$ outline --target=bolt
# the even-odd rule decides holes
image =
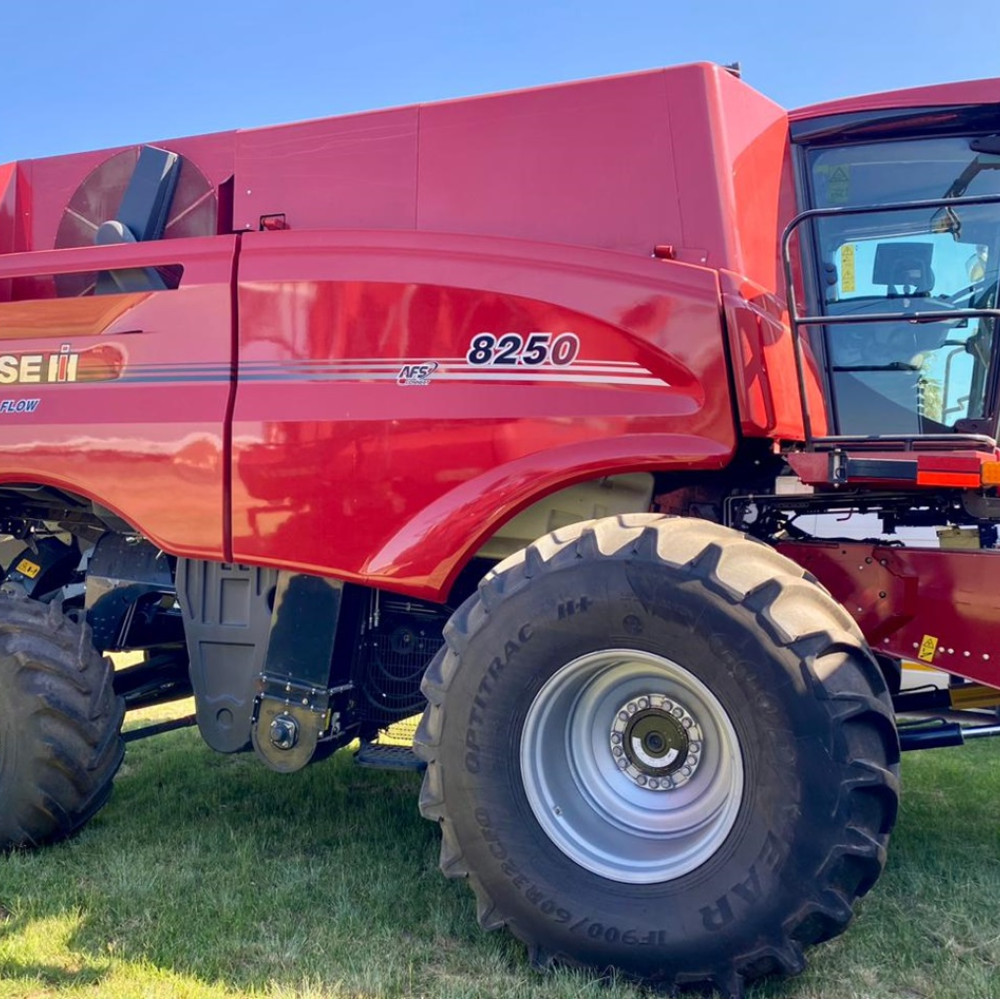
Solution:
[[[271,722],[269,729],[270,741],[275,748],[286,751],[292,749],[298,741],[298,722],[292,717],[284,714],[275,717]]]

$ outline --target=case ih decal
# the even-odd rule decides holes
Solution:
[[[69,343],[61,345],[59,351],[45,352],[20,352],[0,355],[0,385],[29,385],[80,382],[108,381],[119,378],[125,368],[121,350],[111,345],[99,345],[81,352],[73,351]]]
[[[71,345],[65,343],[58,352],[44,353],[28,353],[0,355],[0,384],[30,384],[77,381],[80,355],[71,351]]]

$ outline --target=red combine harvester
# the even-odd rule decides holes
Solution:
[[[1000,81],[952,84],[835,102],[788,114],[723,68],[701,64],[520,92],[0,166],[0,530],[5,535],[0,610],[0,847],[28,846],[71,835],[104,804],[123,753],[124,712],[193,695],[196,716],[129,732],[129,739],[196,721],[205,742],[223,753],[252,748],[271,769],[293,771],[358,739],[360,764],[426,768],[419,808],[441,827],[443,872],[471,883],[484,928],[510,927],[541,966],[561,960],[733,992],[755,976],[801,970],[803,947],[839,933],[882,870],[897,804],[899,750],[1000,733],[976,707],[1000,704],[1000,619],[996,600],[999,455]],[[909,659],[954,677],[934,694],[900,692],[901,663]],[[412,750],[379,742],[386,727],[423,711]],[[940,724],[896,724],[902,713],[964,709]],[[902,545],[899,530],[939,528],[942,545]],[[140,663],[114,672],[104,652],[145,651]],[[848,515],[873,537],[837,538]]]

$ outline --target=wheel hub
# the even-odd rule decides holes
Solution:
[[[586,653],[560,666],[538,690],[527,713],[521,734],[520,761],[524,791],[536,820],[558,849],[589,872],[621,883],[650,884],[677,878],[697,868],[715,854],[730,834],[741,808],[745,783],[741,749],[734,725],[721,701],[695,673],[667,657],[640,649],[608,648]]]
[[[682,705],[662,694],[648,693],[630,699],[616,712],[611,729],[609,743],[616,766],[638,786],[657,792],[667,792],[682,786],[690,780],[699,765],[702,746],[702,733],[691,713]]]

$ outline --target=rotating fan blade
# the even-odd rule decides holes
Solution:
[[[113,155],[95,168],[82,182],[66,206],[56,234],[55,248],[91,246],[98,242],[98,233],[104,223],[115,222],[125,228],[108,227],[100,242],[118,242],[126,238],[124,228],[137,239],[165,239],[215,235],[218,227],[218,202],[215,188],[189,159],[158,147],[145,146],[127,149]],[[55,276],[58,297],[66,297],[124,290],[116,283],[113,288],[105,282],[98,288],[100,275],[94,273],[76,273]],[[176,287],[180,276],[177,268],[166,266],[147,270],[159,275],[160,288]]]

